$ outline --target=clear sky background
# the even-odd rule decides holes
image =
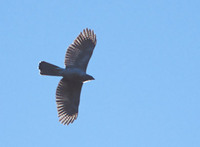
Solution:
[[[191,147],[200,147],[200,0],[125,0],[121,1],[115,0],[98,1],[86,0],[82,1],[54,0],[31,1],[19,0],[0,1],[0,65],[1,69],[0,76],[0,96],[1,100],[0,107],[0,147],[61,147],[72,146],[77,147],[81,146],[86,147]],[[67,48],[82,30],[87,27],[93,29],[97,35],[97,44],[87,70],[97,80],[83,84],[78,119],[68,126],[64,126],[58,121],[55,97],[55,93],[60,77],[39,76],[38,63],[43,60],[64,67],[64,57]]]

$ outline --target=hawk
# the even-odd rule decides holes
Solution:
[[[87,81],[94,80],[94,78],[90,75],[86,73],[87,66],[92,54],[95,47],[97,41],[96,39],[96,35],[93,30],[86,28],[78,36],[70,46],[69,46],[65,55],[65,68],[62,68],[52,64],[42,61],[39,64],[40,75],[57,76],[61,76],[62,78],[59,83],[56,90],[56,101],[59,120],[63,125],[68,124],[75,122],[73,121],[77,119],[78,113],[78,108],[80,100],[80,94],[83,83]]]

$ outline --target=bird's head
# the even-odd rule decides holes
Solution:
[[[82,77],[83,81],[83,83],[84,83],[88,81],[95,80],[91,75],[85,74],[87,75],[85,75]]]

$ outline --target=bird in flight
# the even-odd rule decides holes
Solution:
[[[42,61],[39,64],[40,75],[57,76],[61,76],[62,78],[59,83],[56,90],[56,101],[59,120],[63,125],[73,123],[76,118],[77,120],[78,112],[78,108],[80,100],[80,94],[83,83],[87,81],[94,80],[94,78],[90,75],[86,73],[86,69],[94,49],[97,41],[96,39],[96,35],[93,30],[86,28],[78,36],[70,46],[69,46],[65,55],[65,68],[62,68],[52,64]]]

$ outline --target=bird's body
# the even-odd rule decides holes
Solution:
[[[96,44],[96,36],[93,31],[86,29],[87,30],[83,30],[83,35],[81,32],[80,34],[76,39],[73,44],[70,45],[66,53],[65,60],[65,68],[62,68],[44,61],[40,62],[39,66],[40,72],[41,75],[60,76],[64,77],[60,80],[56,92],[56,100],[59,119],[63,124],[67,124],[71,123],[77,118],[78,112],[78,108],[80,100],[80,94],[82,86],[83,83],[90,80],[94,80],[94,78],[86,73],[86,69],[91,56],[93,52],[94,48]]]
[[[39,65],[39,69],[43,69],[41,73],[43,75],[60,76],[61,76],[66,79],[69,80],[74,81],[85,82],[90,80],[94,80],[95,79],[91,76],[87,74],[86,73],[86,72],[81,69],[74,67],[70,67],[62,68],[46,62],[45,61],[41,61]],[[48,73],[44,73],[44,72],[46,69]],[[51,69],[54,72],[50,72]],[[44,67],[46,68],[44,71]]]
[[[71,67],[69,68],[64,69],[62,73],[60,74],[66,79],[76,81],[85,82],[90,80],[94,80],[95,79],[91,76],[87,74],[83,70],[76,68]]]

